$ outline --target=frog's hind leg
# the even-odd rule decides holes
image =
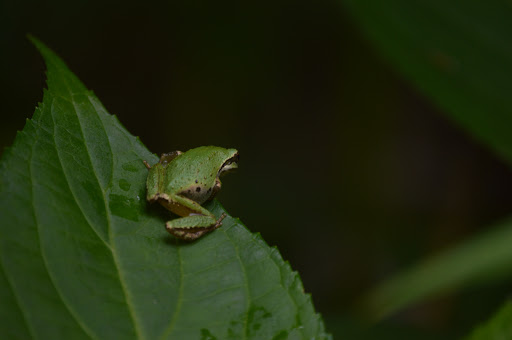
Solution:
[[[169,233],[178,238],[189,241],[193,241],[210,232],[218,228],[222,225],[222,221],[226,215],[222,214],[220,218],[216,220],[214,216],[192,215],[172,220],[166,223],[166,229]]]

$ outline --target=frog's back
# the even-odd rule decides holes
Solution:
[[[214,184],[215,180],[216,174],[206,169],[200,159],[194,159],[190,157],[183,157],[188,155],[184,155],[178,157],[168,165],[166,173],[166,186],[174,192],[178,192],[185,189],[188,189],[195,184],[203,187],[207,187]]]
[[[172,192],[183,195],[198,201],[204,201],[209,197],[211,188],[215,185],[216,179],[218,172],[225,160],[226,156],[226,149],[214,147],[198,147],[180,155],[171,161],[167,166],[165,182],[165,187]]]

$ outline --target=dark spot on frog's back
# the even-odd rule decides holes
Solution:
[[[198,186],[196,189],[196,192],[200,192],[201,190],[200,186],[199,188]]]
[[[197,178],[195,181],[196,185],[198,182]]]
[[[207,193],[210,193],[212,189],[211,186],[207,191]]]

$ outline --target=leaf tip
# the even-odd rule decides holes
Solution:
[[[43,43],[37,38],[31,34],[27,32],[26,37],[41,53],[42,53],[44,49],[48,49],[46,45]]]

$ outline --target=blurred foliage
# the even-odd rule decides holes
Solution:
[[[510,94],[510,74],[512,74],[512,51],[510,44],[512,29],[509,23],[512,12],[512,4],[508,1],[501,0],[485,3],[476,0],[464,1],[420,0],[415,1],[393,0],[385,2],[345,0],[364,30],[388,59],[418,87],[438,104],[458,123],[466,128],[472,136],[478,138],[486,145],[496,150],[498,154],[512,163],[512,135],[509,128],[512,122],[512,98]]]
[[[467,337],[467,340],[499,340],[508,339],[512,338],[512,304],[509,300],[490,320],[489,320],[474,330],[471,335]]]
[[[475,137],[493,145],[507,139],[506,124],[500,124],[506,115],[504,97],[485,108],[485,100],[506,94],[509,60],[502,59],[509,47],[495,40],[508,41],[507,5],[453,3],[402,2],[393,0],[389,5],[354,1],[261,1],[256,3],[193,1],[186,2],[54,1],[2,2],[0,13],[0,34],[6,53],[0,54],[0,101],[3,105],[0,144],[11,145],[16,130],[21,129],[40,97],[45,78],[39,75],[43,65],[24,37],[28,31],[44,40],[61,55],[84,83],[95,91],[110,112],[116,114],[132,134],[139,135],[151,151],[157,153],[209,144],[237,147],[241,152],[240,174],[225,179],[226,184],[218,198],[229,211],[260,232],[270,244],[278,244],[283,255],[301,274],[306,290],[312,294],[317,308],[323,315],[354,313],[354,304],[362,293],[393,273],[474,234],[511,212],[512,177],[509,167],[467,133],[472,124],[481,128]],[[497,281],[474,290],[460,291],[401,313],[394,321],[398,327],[402,325],[441,334],[466,334],[475,322],[484,320],[502,303],[511,282]],[[496,113],[491,124],[476,119],[464,123],[465,132],[443,117],[445,111],[461,121],[465,118],[464,95],[471,118],[483,109]],[[426,54],[412,43],[436,44],[440,45]],[[268,209],[263,213],[253,207],[265,200]],[[403,77],[411,78],[421,93],[411,87]],[[473,66],[484,59],[490,68]],[[475,45],[473,35],[488,45]],[[437,7],[447,7],[440,17]],[[378,53],[369,41],[377,43]],[[494,78],[501,82],[491,87]],[[497,147],[500,156],[507,152]],[[498,36],[488,26],[497,28]]]
[[[395,0],[384,3],[374,2],[346,1],[366,32],[392,63],[445,110],[448,115],[467,129],[470,134],[479,139],[512,165],[512,138],[508,127],[512,125],[512,101],[508,90],[509,76],[512,72],[511,51],[509,47],[511,28],[507,24],[512,13],[512,7],[509,2],[499,1],[484,5],[480,2],[408,1]],[[369,304],[374,313],[382,316],[436,293],[472,284],[476,281],[496,280],[497,276],[511,276],[512,251],[510,247],[512,240],[510,221],[491,228],[495,230],[465,243],[426,263],[421,264],[380,286],[369,298]]]
[[[512,263],[512,224],[509,220],[492,227],[493,230],[453,247],[423,263],[417,264],[411,269],[379,285],[366,299],[366,309],[378,318],[382,318],[418,301],[457,289],[480,285],[484,282],[500,280],[504,278],[510,279],[511,275],[510,270]]]

